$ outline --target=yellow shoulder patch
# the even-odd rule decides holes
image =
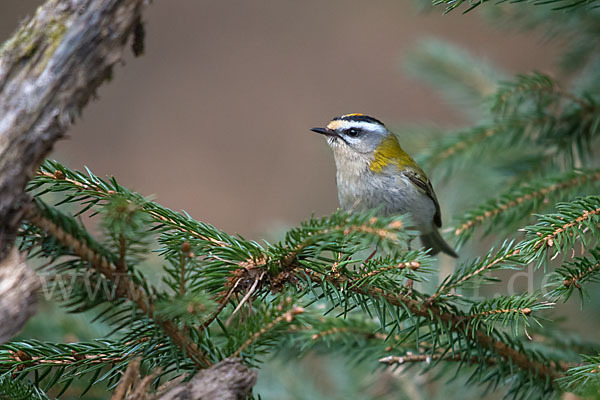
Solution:
[[[376,150],[372,161],[369,166],[370,170],[377,173],[381,173],[386,166],[395,164],[398,168],[403,169],[408,166],[412,167],[416,166],[416,162],[401,148],[395,135],[391,134],[389,136],[382,140]]]

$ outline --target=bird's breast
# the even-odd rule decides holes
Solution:
[[[350,169],[340,170],[338,167],[337,178],[338,195],[341,208],[348,211],[364,211],[379,208],[381,214],[385,216],[398,215],[410,213],[414,223],[418,229],[425,232],[431,230],[435,211],[435,206],[432,200],[420,190],[406,177],[397,171],[384,170],[380,173],[371,171],[367,166],[365,170],[359,171]]]

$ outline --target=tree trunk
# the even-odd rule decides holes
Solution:
[[[25,192],[25,186],[43,160],[48,155],[56,141],[62,137],[95,92],[99,85],[111,76],[113,66],[121,60],[129,37],[139,26],[144,0],[49,0],[39,7],[34,17],[22,25],[0,50],[0,311],[0,343],[7,340],[19,331],[34,311],[35,293],[39,284],[31,282],[36,278],[25,266],[12,248],[28,198]],[[138,39],[134,47],[141,47]]]

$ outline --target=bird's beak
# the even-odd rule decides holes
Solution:
[[[326,128],[312,128],[311,131],[328,136],[337,136],[336,132],[333,130]]]

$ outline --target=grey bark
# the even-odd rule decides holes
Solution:
[[[144,0],[49,0],[0,48],[0,309],[13,310],[8,313],[0,312],[1,342],[17,333],[34,310],[36,284],[27,283],[33,273],[27,272],[19,257],[11,255],[16,234],[28,199],[24,191],[25,186],[56,141],[62,137],[102,82],[111,76],[112,67],[121,60],[129,37],[139,23]],[[20,315],[16,320],[10,315]]]
[[[241,400],[246,399],[256,382],[257,376],[257,372],[241,364],[240,359],[226,359],[208,369],[199,371],[189,382],[180,385],[154,398],[156,399],[165,400]]]
[[[35,309],[36,292],[39,287],[39,280],[34,272],[29,269],[22,260],[17,250],[13,249],[7,258],[0,262],[0,343],[7,341],[23,326]]]

